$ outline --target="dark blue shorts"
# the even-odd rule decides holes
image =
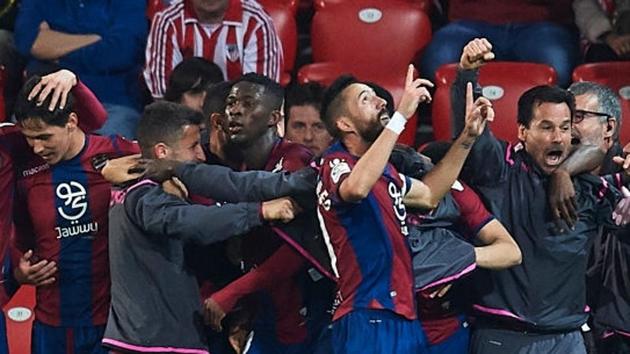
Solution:
[[[332,335],[333,354],[417,354],[428,353],[426,338],[417,319],[412,321],[386,310],[356,310],[347,314],[340,319],[333,322]]]
[[[108,350],[102,347],[101,343],[106,325],[101,326],[79,327],[61,327],[49,326],[36,321],[34,325],[33,334],[33,354],[108,354]]]
[[[428,350],[429,354],[453,354],[468,353],[469,348],[470,336],[470,330],[467,323],[463,322],[460,325],[459,329],[445,340],[438,344],[428,346]]]

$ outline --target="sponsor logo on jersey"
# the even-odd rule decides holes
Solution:
[[[29,169],[27,169],[22,171],[22,176],[25,177],[31,176],[44,171],[48,170],[51,167],[46,163]]]
[[[57,197],[63,202],[63,205],[58,207],[57,211],[59,215],[70,223],[70,226],[62,227],[55,227],[58,239],[69,237],[85,235],[90,236],[97,232],[99,227],[98,222],[80,223],[80,219],[84,216],[88,208],[87,195],[86,188],[80,183],[75,181],[71,181],[66,183],[60,183],[57,187],[55,192]]]
[[[406,224],[407,213],[403,201],[403,195],[399,188],[392,182],[388,182],[388,193],[393,201],[393,207],[394,213],[396,217],[399,221],[401,226],[401,233],[404,235],[408,235],[408,228]]]

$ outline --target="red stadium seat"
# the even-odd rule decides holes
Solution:
[[[329,6],[333,6],[345,2],[354,1],[352,0],[313,0],[313,6],[317,12],[318,11]],[[432,0],[400,0],[409,3],[416,6],[423,11],[428,13],[431,8],[432,4]],[[381,1],[384,2],[386,1]]]
[[[298,72],[298,80],[302,83],[314,81],[329,85],[339,74],[351,73],[361,80],[374,82],[389,90],[397,102],[400,98],[404,84],[404,78],[408,64],[413,62],[431,39],[431,25],[427,15],[416,6],[402,1],[354,0],[323,8],[315,13],[312,23],[311,35],[314,64],[306,65]],[[407,126],[399,141],[413,146],[417,122],[414,118]]]
[[[280,2],[278,1],[266,0],[260,2],[273,21],[276,30],[282,44],[284,61],[284,66],[281,75],[280,84],[284,86],[288,85],[291,80],[291,74],[294,68],[297,50],[297,25],[295,17],[295,12],[297,8],[297,1],[288,0]],[[296,5],[292,8],[283,2],[289,3],[293,1]]]
[[[0,66],[0,122],[4,122],[6,119],[5,108],[6,108],[4,100],[4,90],[6,77],[5,68],[4,66]]]
[[[623,144],[630,142],[630,125],[628,121],[630,117],[630,62],[601,62],[581,65],[576,68],[573,73],[573,81],[593,81],[608,86],[614,90],[621,97],[622,117],[623,121],[620,133],[620,139]]]
[[[492,62],[485,65],[480,69],[479,80],[484,89],[483,94],[492,101],[495,112],[495,120],[492,124],[492,132],[501,139],[512,141],[517,140],[517,103],[519,98],[526,90],[539,85],[552,85],[556,83],[556,72],[552,67],[542,64],[519,62]],[[445,64],[439,68],[436,74],[436,91],[434,95],[432,110],[432,122],[435,140],[451,140],[453,135],[450,93],[451,86],[456,76],[457,64]]]

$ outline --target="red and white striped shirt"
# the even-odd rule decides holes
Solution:
[[[254,72],[262,74],[279,81],[283,63],[281,43],[277,35],[272,21],[259,4],[252,0],[230,0],[222,24],[202,24],[197,18],[191,0],[177,0],[170,6],[156,14],[153,19],[146,50],[146,63],[144,75],[147,85],[154,98],[161,98],[165,91],[168,78],[174,67],[185,58],[196,56],[203,57],[215,63],[222,69],[224,76],[227,80],[236,79],[245,73]]]

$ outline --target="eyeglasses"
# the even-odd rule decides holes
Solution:
[[[585,118],[600,117],[604,117],[609,118],[613,117],[611,115],[607,113],[590,111],[584,110],[576,110],[574,116],[573,122],[574,124],[578,124],[584,120]]]

